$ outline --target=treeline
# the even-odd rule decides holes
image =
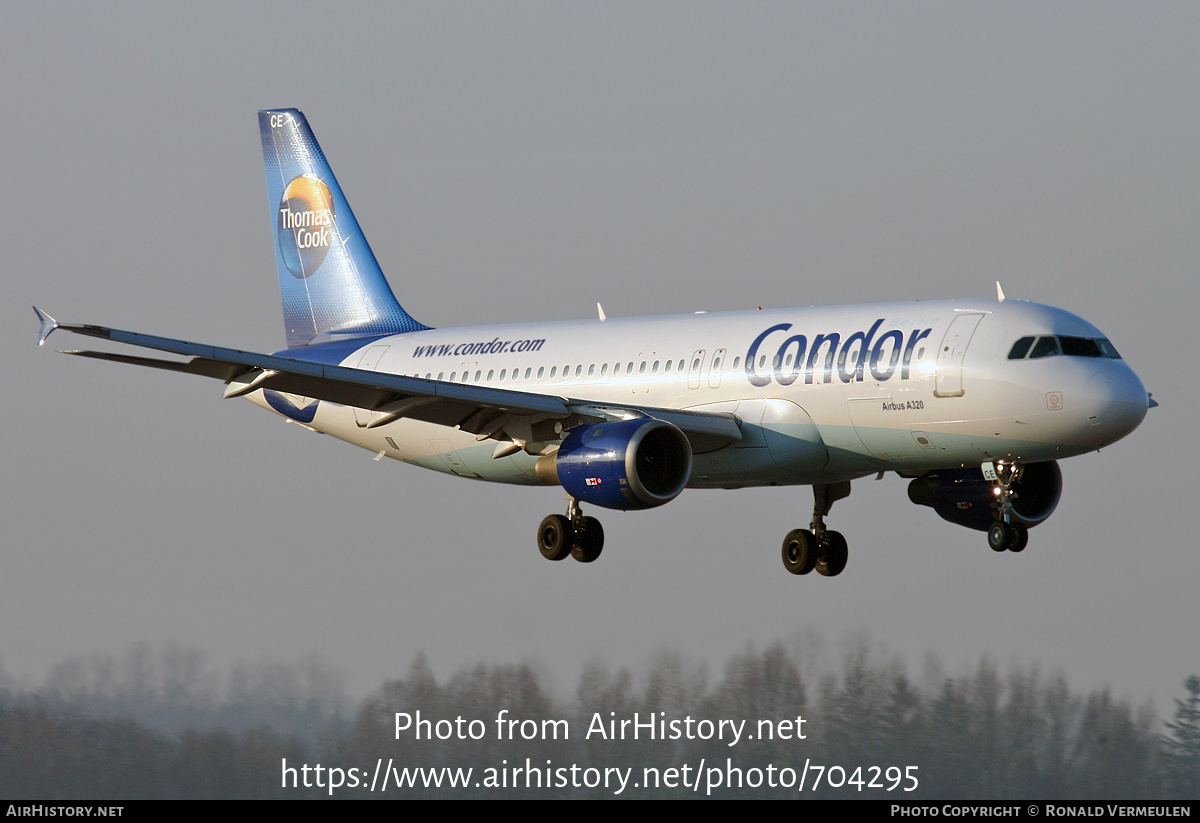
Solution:
[[[1190,677],[1172,716],[1159,719],[1148,706],[1135,707],[1103,690],[1075,693],[1061,676],[1016,666],[1002,672],[985,658],[973,671],[949,676],[932,660],[914,680],[901,662],[857,647],[836,666],[816,667],[803,642],[735,654],[716,678],[676,653],[662,652],[638,675],[598,663],[587,666],[570,696],[552,693],[547,677],[530,664],[475,665],[439,682],[421,655],[403,675],[356,704],[346,698],[338,677],[320,665],[239,667],[222,678],[195,651],[134,649],[122,662],[98,656],[61,665],[35,690],[0,681],[0,796],[29,798],[368,797],[649,797],[1096,798],[1195,798],[1200,787],[1200,680]],[[449,787],[468,770],[467,786]]]
[[[340,677],[320,662],[239,664],[224,675],[212,667],[200,651],[173,646],[159,652],[139,643],[118,659],[103,654],[74,658],[54,666],[40,688],[21,688],[0,671],[0,797],[44,799],[284,797],[278,778],[280,758],[301,759],[336,743],[352,713]]]

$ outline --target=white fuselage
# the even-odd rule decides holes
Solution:
[[[1012,345],[1022,337],[1045,335],[1103,338],[1097,328],[1065,310],[1020,301],[968,300],[785,309],[426,330],[374,339],[343,358],[339,365],[422,378],[641,407],[735,413],[742,426],[742,440],[695,456],[689,487],[729,487],[836,482],[880,471],[919,472],[995,461],[1044,462],[1098,449],[1134,430],[1146,412],[1148,395],[1134,372],[1121,359],[1063,355],[1009,360]],[[292,397],[287,402],[308,414],[286,414],[310,427],[386,456],[442,471],[499,482],[536,484],[533,455],[522,452],[493,459],[496,442],[445,426],[404,419],[367,429],[374,412]],[[269,407],[261,390],[248,396],[259,405]]]

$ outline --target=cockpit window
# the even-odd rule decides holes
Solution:
[[[1099,357],[1103,356],[1099,346],[1095,340],[1084,338],[1063,336],[1059,338],[1062,348],[1064,354],[1068,356]]]
[[[1056,337],[1045,336],[1038,339],[1030,355],[1031,359],[1043,358],[1060,354],[1059,344]]]
[[[1008,355],[1008,359],[1013,360],[1023,359],[1027,354],[1035,339],[1033,336],[1020,338],[1013,346]]]
[[[1032,359],[1036,359],[1060,355],[1079,357],[1121,359],[1115,348],[1107,339],[1066,336],[1043,336],[1037,337],[1021,337],[1013,346],[1008,355],[1008,360]]]

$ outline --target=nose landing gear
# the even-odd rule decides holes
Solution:
[[[1008,551],[1018,553],[1024,550],[1028,543],[1028,529],[1026,525],[1015,520],[1013,513],[1013,501],[1017,496],[1013,487],[1022,477],[1024,466],[1016,463],[991,462],[983,464],[982,468],[985,478],[994,482],[995,503],[993,507],[997,517],[988,529],[987,536],[989,547],[996,552]]]
[[[578,500],[573,498],[569,502],[566,516],[554,514],[545,517],[539,527],[537,540],[539,550],[544,558],[555,561],[564,559],[569,555],[579,562],[590,563],[599,557],[603,549],[604,535],[601,523],[595,518],[582,515]]]
[[[1028,528],[1022,523],[1005,523],[1001,521],[995,521],[989,529],[987,538],[989,546],[992,550],[997,552],[1010,551],[1015,553],[1023,551],[1028,542]]]

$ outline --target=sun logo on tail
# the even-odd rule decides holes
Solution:
[[[293,276],[302,279],[311,276],[323,263],[329,251],[335,232],[333,199],[329,188],[318,178],[308,173],[293,178],[284,189],[278,211],[277,229],[280,252],[284,263]]]

